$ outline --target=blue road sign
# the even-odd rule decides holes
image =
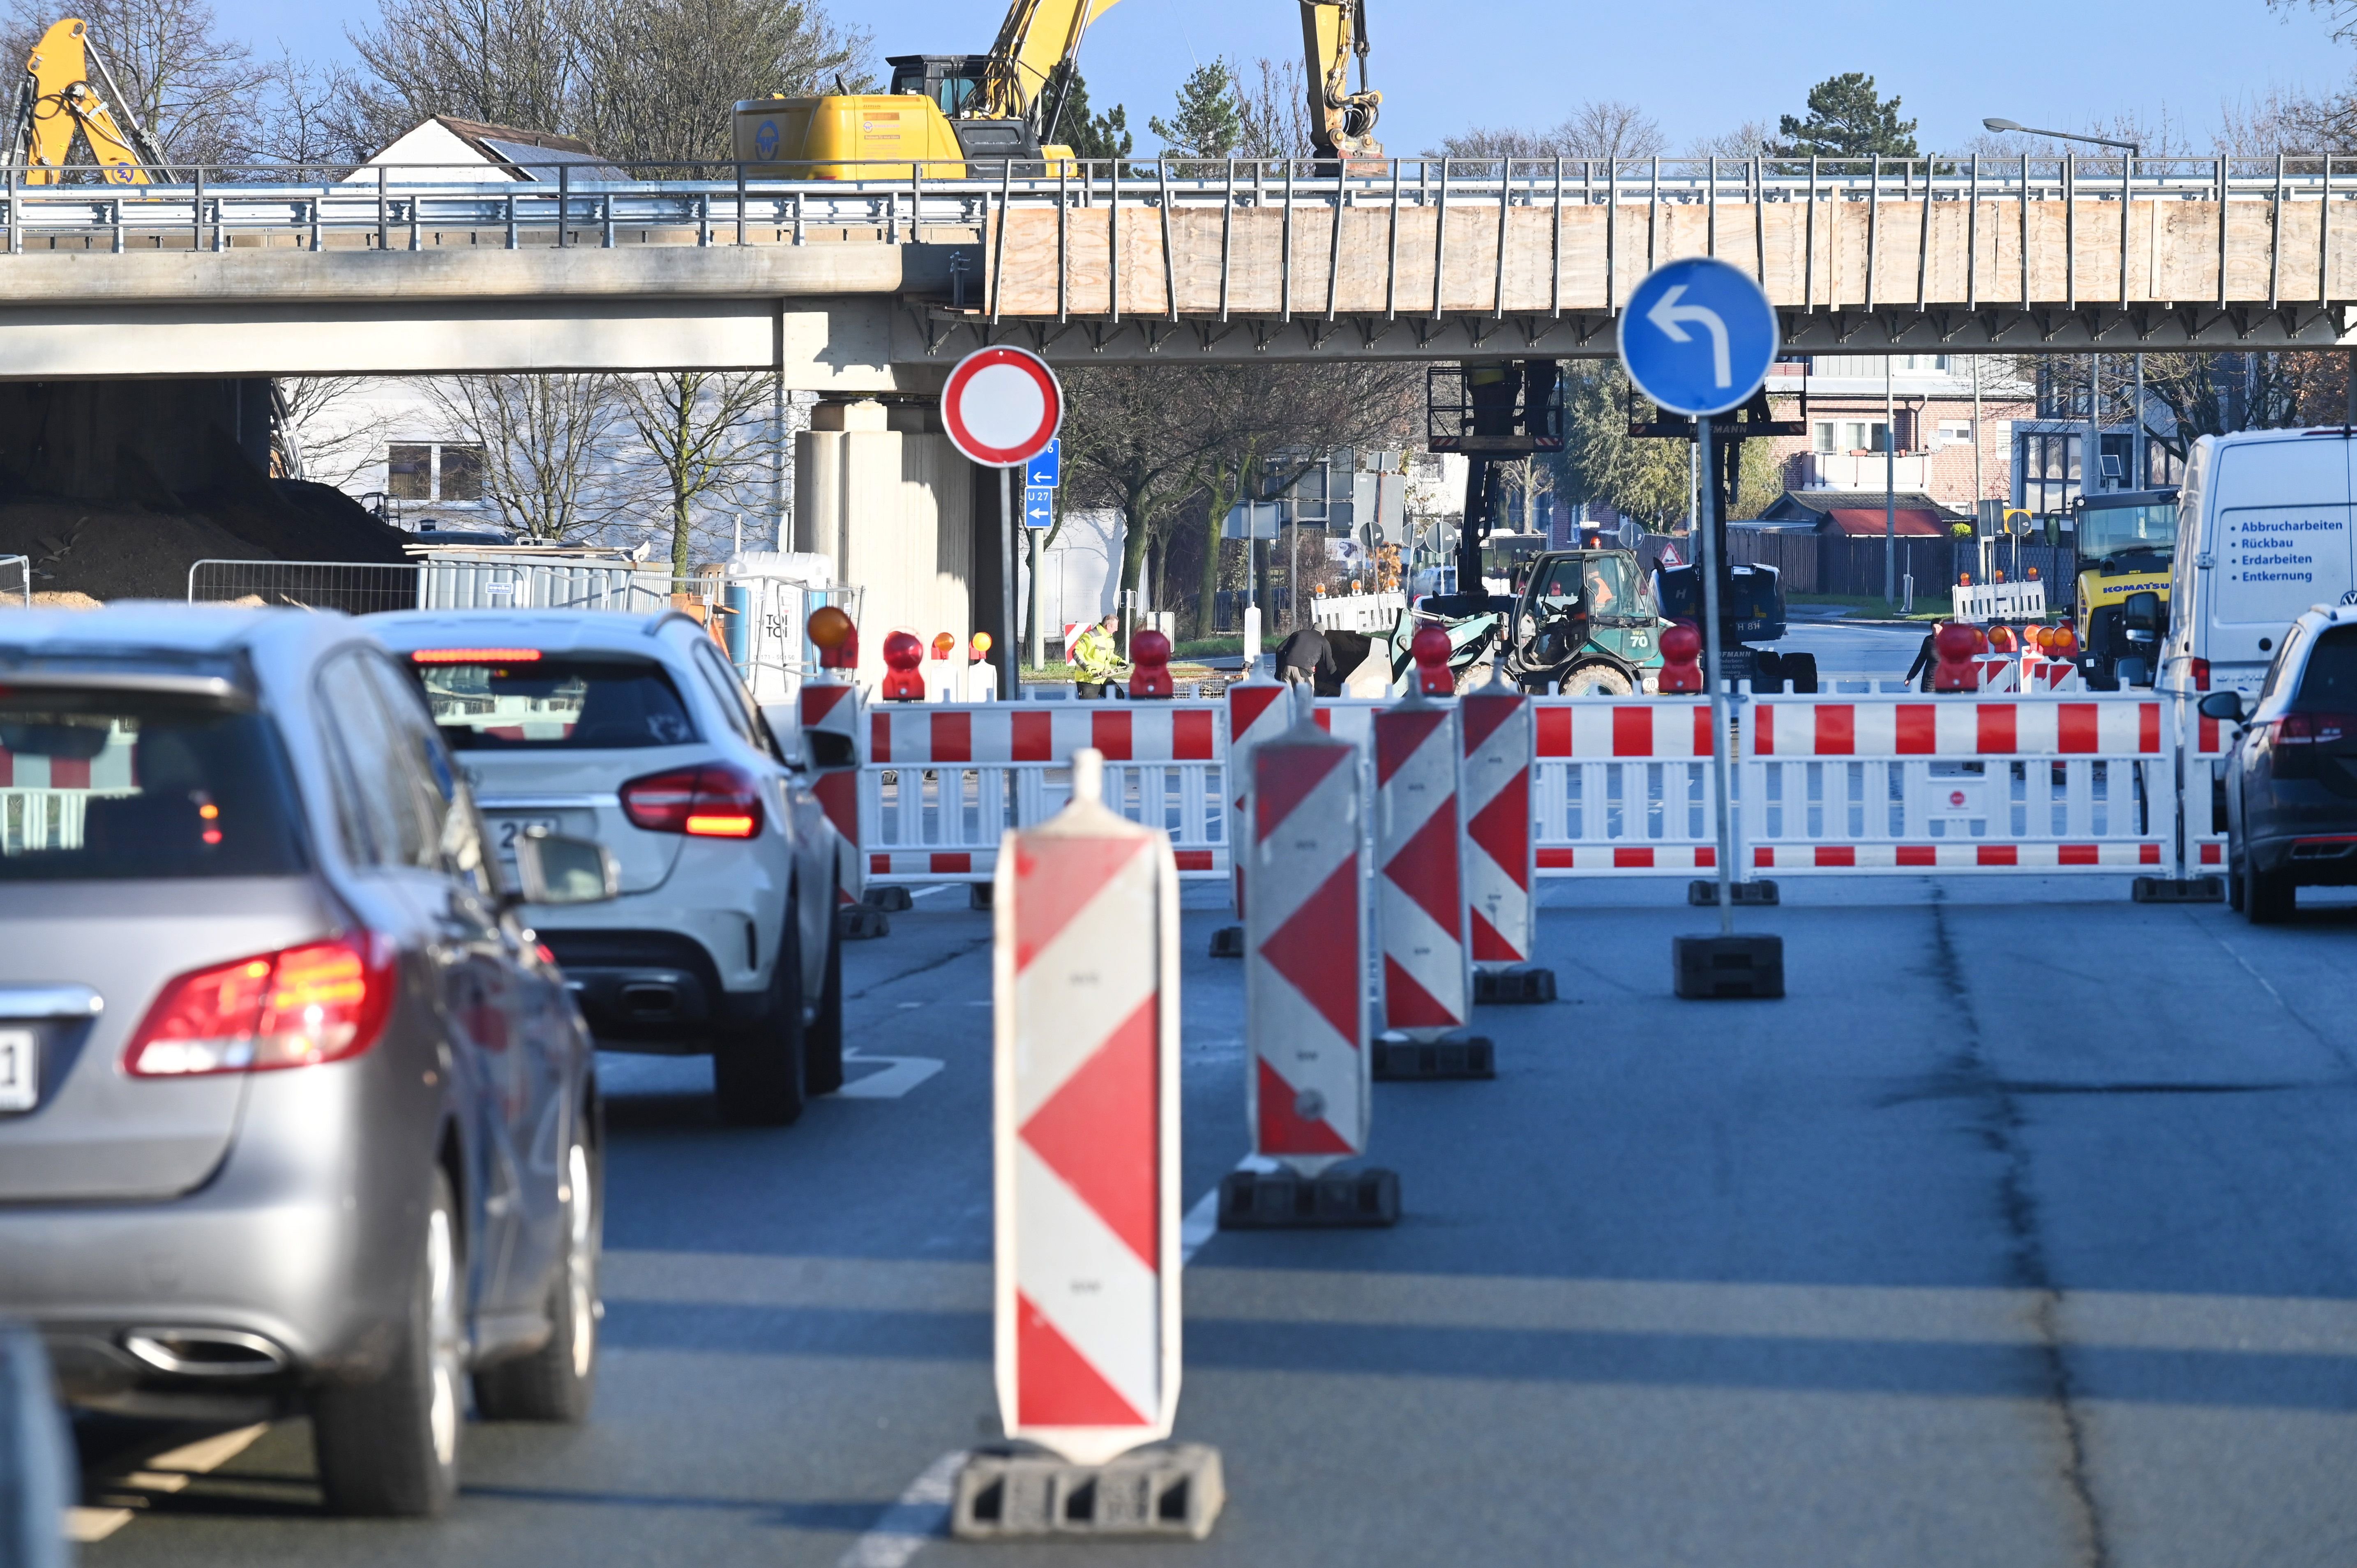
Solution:
[[[1759,390],[1776,357],[1779,335],[1776,313],[1757,284],[1736,267],[1714,259],[1695,256],[1666,263],[1650,274],[1632,292],[1619,326],[1620,349],[1625,368],[1640,391],[1664,411],[1687,415],[1718,414],[1741,406]]]
[[[1060,437],[1051,441],[1046,449],[1027,463],[1024,483],[1028,489],[1055,489],[1060,483]]]
[[[1026,486],[1022,520],[1024,526],[1043,529],[1050,527],[1054,520],[1054,492],[1051,489]]]

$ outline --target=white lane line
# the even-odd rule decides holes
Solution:
[[[148,1461],[146,1467],[124,1477],[119,1485],[151,1492],[176,1492],[185,1488],[193,1476],[210,1472],[242,1452],[269,1429],[265,1423],[231,1431],[158,1455]],[[139,1510],[131,1507],[74,1507],[67,1509],[66,1532],[70,1540],[83,1545],[103,1541],[127,1523]]]
[[[902,1568],[931,1540],[942,1534],[950,1517],[955,1477],[968,1457],[966,1451],[955,1451],[941,1456],[907,1487],[898,1499],[840,1560],[839,1568]]]
[[[962,1451],[944,1455],[929,1467],[840,1561],[839,1568],[903,1568],[930,1541],[946,1532],[956,1475],[969,1455]],[[1216,1184],[1188,1209],[1181,1223],[1181,1266],[1190,1263],[1197,1251],[1216,1233],[1219,1190]],[[1234,1168],[1265,1173],[1278,1168],[1276,1161],[1248,1154]]]
[[[937,1058],[870,1056],[853,1047],[843,1051],[845,1069],[872,1066],[882,1069],[845,1082],[835,1093],[839,1099],[896,1099],[905,1095],[944,1069],[944,1061]]]

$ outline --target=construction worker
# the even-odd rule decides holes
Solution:
[[[1110,613],[1080,633],[1074,639],[1069,658],[1080,669],[1076,685],[1077,695],[1082,698],[1103,698],[1110,684],[1126,679],[1129,670],[1120,657],[1117,646],[1118,615]]]
[[[1275,659],[1280,679],[1289,684],[1308,684],[1328,695],[1339,693],[1337,664],[1329,644],[1315,625],[1302,627],[1290,635],[1278,649]]]

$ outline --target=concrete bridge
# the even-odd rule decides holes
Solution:
[[[779,369],[795,388],[847,393],[931,390],[948,363],[984,341],[1018,341],[1061,361],[1609,355],[1628,290],[1658,263],[1713,253],[1753,272],[1780,308],[1791,350],[2001,352],[2327,347],[2357,340],[2357,159],[1405,161],[1334,170],[1305,163],[1082,164],[1050,180],[937,178],[904,164],[859,180],[697,180],[496,182],[396,168],[355,180],[133,188],[7,186],[0,379],[657,368]]]

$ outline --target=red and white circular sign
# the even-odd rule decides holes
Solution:
[[[994,346],[970,354],[952,371],[942,399],[944,427],[957,450],[979,465],[1004,467],[1018,466],[1043,452],[1056,437],[1064,410],[1060,386],[1045,360],[1028,351],[1009,346]]]

